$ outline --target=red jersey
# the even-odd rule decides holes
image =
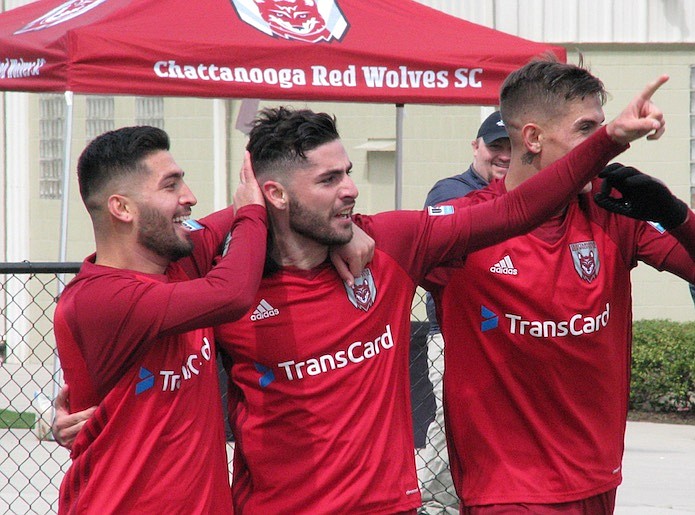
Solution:
[[[450,464],[456,490],[466,505],[517,503],[559,503],[586,498],[616,487],[621,481],[621,465],[629,391],[632,324],[630,271],[639,261],[673,272],[691,282],[695,281],[695,266],[692,255],[672,236],[648,224],[602,210],[585,194],[569,204],[565,217],[556,217],[532,232],[467,255],[464,265],[451,268],[447,283],[433,290],[445,343],[444,401]],[[505,194],[504,181],[496,181],[487,188],[470,194],[465,200],[477,204]],[[695,224],[692,219],[679,230],[681,241],[695,241]],[[594,191],[600,191],[600,182],[594,182]]]
[[[205,278],[188,281],[187,269],[207,269],[232,224],[232,208],[201,220],[201,229],[193,233],[194,254],[189,263],[172,263],[162,276],[96,265],[92,256],[86,259],[79,274],[65,288],[56,307],[54,322],[58,350],[69,393],[71,410],[78,411],[98,403],[97,410],[77,436],[71,455],[73,462],[61,485],[59,509],[60,513],[231,513],[224,433],[212,330],[205,327],[237,318],[246,311],[256,293],[265,256],[265,208],[249,205],[237,213],[229,259],[224,259]]]
[[[308,271],[286,268],[262,280],[254,308],[238,321],[216,329],[218,344],[229,354],[230,394],[230,420],[236,442],[233,473],[233,499],[236,513],[291,513],[295,514],[352,513],[394,513],[419,507],[420,501],[414,458],[409,386],[410,309],[416,286],[434,265],[520,232],[559,207],[562,180],[584,185],[620,148],[608,140],[604,130],[587,147],[560,161],[542,179],[529,181],[503,199],[463,209],[455,207],[464,200],[452,201],[452,209],[390,212],[374,216],[355,216],[355,221],[376,240],[375,257],[353,289],[346,287],[329,264]],[[552,173],[554,189],[543,184]],[[583,165],[585,159],[594,164],[593,172]]]

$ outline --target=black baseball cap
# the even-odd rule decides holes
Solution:
[[[489,116],[485,120],[481,125],[478,131],[476,138],[482,137],[485,144],[489,144],[498,139],[505,138],[509,138],[509,136],[503,122],[499,111],[495,111]]]

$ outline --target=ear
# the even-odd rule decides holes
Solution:
[[[541,127],[533,123],[529,123],[524,125],[521,131],[522,140],[525,151],[534,155],[540,154],[542,149],[543,131]]]
[[[474,152],[478,150],[479,144],[479,140],[478,138],[471,140],[471,145],[472,149]]]
[[[116,194],[109,196],[107,203],[108,210],[112,217],[124,223],[129,223],[133,221],[134,211],[132,201],[127,196]]]
[[[269,180],[262,184],[261,188],[265,197],[267,203],[279,210],[287,210],[289,200],[287,192],[284,186],[280,182]]]

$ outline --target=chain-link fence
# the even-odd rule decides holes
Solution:
[[[3,452],[0,458],[0,510],[4,513],[56,513],[59,484],[69,463],[69,453],[55,443],[50,432],[51,404],[61,380],[56,356],[52,325],[53,312],[57,296],[66,282],[70,280],[79,269],[79,263],[1,263],[2,285],[0,300],[0,417],[0,442]]]
[[[50,423],[53,417],[52,402],[62,382],[55,347],[52,325],[53,313],[59,293],[79,269],[80,263],[0,263],[2,286],[0,294],[0,443],[2,450],[0,457],[0,512],[18,514],[34,513],[41,514],[56,513],[58,506],[58,491],[64,474],[70,464],[69,453],[54,442],[50,430]],[[446,466],[446,451],[440,417],[441,400],[440,371],[442,366],[436,341],[427,335],[429,326],[424,310],[424,291],[415,296],[412,310],[411,367],[411,387],[416,458],[419,476],[423,482],[423,496],[425,500],[441,501],[441,491],[454,493],[441,474],[442,463]],[[234,444],[229,445],[230,462]]]

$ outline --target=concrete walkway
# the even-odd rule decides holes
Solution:
[[[626,446],[623,464],[624,482],[618,489],[616,515],[678,515],[695,514],[695,425],[658,424],[642,422],[628,422],[626,436]],[[2,430],[0,434],[0,452],[7,454],[7,458],[0,459],[0,513],[22,514],[29,513],[54,514],[57,507],[58,486],[69,461],[68,453],[53,442],[39,441],[30,430]],[[228,444],[228,455],[231,467],[233,444]]]
[[[695,425],[681,425],[640,422],[627,422],[626,445],[623,463],[623,484],[618,488],[616,514],[621,515],[675,515],[695,513]]]

